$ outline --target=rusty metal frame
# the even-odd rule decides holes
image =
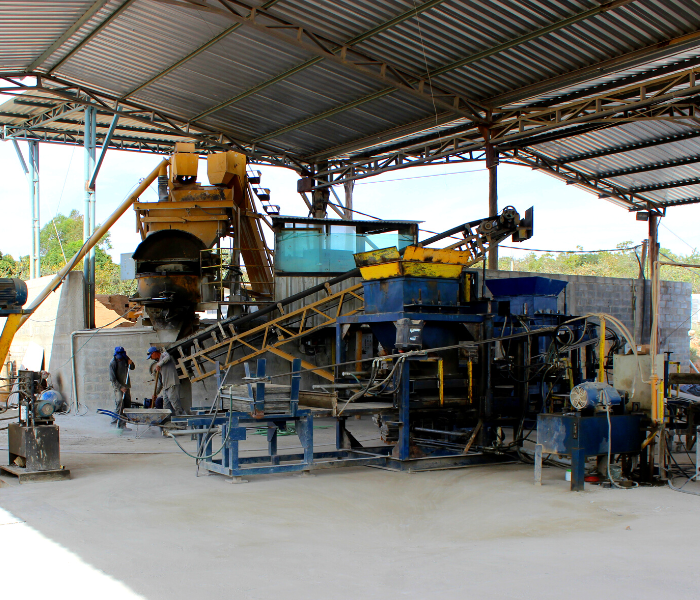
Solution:
[[[611,126],[641,120],[665,120],[698,123],[698,105],[687,97],[700,95],[700,85],[696,85],[696,74],[700,71],[697,67],[638,85],[627,86],[616,91],[546,108],[522,109],[496,117],[490,127],[492,143],[495,151],[502,152],[500,147],[511,148],[514,142],[529,145],[528,140],[537,135],[584,125],[597,126]],[[318,188],[344,183],[352,179],[360,179],[379,173],[415,165],[432,163],[484,150],[486,142],[475,125],[467,124],[453,135],[432,134],[439,137],[427,143],[423,140],[411,140],[388,156],[373,157],[359,161],[351,159],[330,164],[329,171],[321,171],[315,174]],[[355,170],[355,175],[348,175],[351,165]]]
[[[195,125],[176,116],[129,101],[123,101],[113,96],[42,73],[0,73],[0,78],[16,85],[0,88],[0,93],[31,100],[31,92],[48,94],[55,98],[55,105],[49,105],[50,99],[38,95],[33,98],[40,102],[47,102],[47,110],[16,125],[7,125],[0,135],[4,138],[35,139],[42,141],[60,141],[66,143],[76,143],[83,137],[77,120],[75,132],[53,131],[41,130],[52,121],[62,121],[70,113],[92,106],[100,113],[112,116],[117,113],[123,118],[142,124],[156,135],[170,136],[196,141],[199,151],[205,153],[234,149],[247,155],[252,162],[289,167],[296,169],[304,168],[305,164],[289,153],[281,153],[258,144],[253,147],[247,142],[237,139],[234,134],[200,125]],[[162,152],[171,153],[173,142],[125,137],[115,133],[111,147],[119,149],[133,149],[153,151],[153,147],[168,146]],[[29,86],[20,81],[27,76],[36,77],[36,84]]]
[[[502,154],[511,161],[538,170],[545,172],[569,185],[575,186],[596,194],[599,198],[608,200],[631,211],[642,210],[652,210],[663,212],[665,203],[659,203],[658,201],[634,194],[624,187],[599,179],[594,176],[586,174],[567,165],[562,165],[530,149],[515,149]]]
[[[291,362],[295,358],[279,348],[284,345],[335,323],[339,316],[349,316],[363,310],[364,302],[361,292],[363,284],[357,284],[290,312],[286,313],[262,325],[238,334],[231,324],[227,333],[221,326],[211,334],[212,344],[202,349],[198,339],[193,340],[191,348],[195,351],[188,355],[181,345],[176,348],[180,355],[178,363],[182,378],[187,377],[193,382],[200,381],[216,374],[217,360],[209,355],[225,355],[222,368],[226,368],[240,364],[268,352],[272,353]],[[301,366],[330,381],[334,380],[333,373],[324,369],[320,369],[305,360]],[[232,358],[235,350],[244,347],[250,350],[249,354],[236,359]],[[346,310],[347,302],[354,299],[359,300],[363,306]],[[311,317],[317,317],[321,322],[315,325],[306,326]],[[205,365],[210,365],[208,371]]]

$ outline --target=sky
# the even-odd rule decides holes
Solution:
[[[574,250],[579,246],[586,250],[611,249],[624,242],[640,243],[647,235],[647,222],[637,222],[634,214],[582,190],[569,186],[541,172],[518,166],[500,165],[498,178],[499,208],[512,204],[522,215],[529,206],[535,207],[534,238],[518,245],[524,249]],[[481,162],[407,168],[358,181],[354,193],[354,208],[380,218],[423,221],[423,228],[439,232],[468,221],[488,216],[488,173]],[[84,157],[82,148],[40,143],[40,219],[43,226],[59,213],[67,214],[73,209],[84,212]],[[0,201],[3,208],[3,233],[0,239],[0,252],[17,258],[31,251],[31,227],[28,185],[11,141],[0,142]],[[160,156],[124,151],[108,150],[97,180],[96,191],[97,223],[103,222],[160,160]],[[677,254],[687,254],[700,245],[700,204],[669,208],[658,232],[661,245]],[[281,205],[281,214],[307,216],[308,212],[296,189],[297,174],[290,170],[272,167],[254,167],[262,171],[262,186],[271,189],[272,203]],[[111,229],[112,255],[116,263],[120,253],[131,253],[141,240],[135,230],[135,215],[130,209]],[[155,201],[156,197],[155,183],[142,197],[143,201]],[[500,256],[522,256],[523,250],[501,249]],[[206,184],[206,162],[201,160],[199,181]],[[26,161],[27,143],[18,142]],[[342,185],[336,191],[343,198]]]

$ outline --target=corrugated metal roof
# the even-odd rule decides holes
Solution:
[[[299,0],[196,0],[93,0],[89,1],[9,0],[0,3],[0,76],[32,71],[46,76],[43,86],[67,86],[55,106],[76,94],[85,102],[98,96],[104,104],[99,119],[106,126],[116,102],[132,113],[133,119],[122,118],[119,136],[133,138],[164,144],[191,133],[204,150],[234,142],[260,160],[293,160],[300,165],[314,156],[343,160],[356,155],[381,155],[396,147],[415,153],[424,140],[465,129],[477,143],[480,134],[466,106],[452,95],[478,102],[483,120],[512,108],[522,110],[534,104],[545,107],[577,97],[646,77],[662,68],[681,70],[688,61],[700,64],[700,4],[695,0],[642,0],[607,2],[596,0]],[[530,150],[555,162],[591,149],[610,148],[694,128],[696,122],[676,118],[623,124],[578,134],[574,132],[556,141],[535,144]],[[590,177],[635,165],[693,155],[700,147],[696,138],[576,162],[580,175]],[[0,123],[47,139],[76,141],[80,138],[79,114],[27,131],[21,115],[37,116],[47,107],[22,108],[16,103],[0,108]],[[693,164],[611,178],[611,184],[629,187],[672,181],[696,168]],[[650,191],[644,198],[670,197],[675,191]],[[352,48],[339,61],[342,45]],[[148,110],[154,125],[147,127]]]

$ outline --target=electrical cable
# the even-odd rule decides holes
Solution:
[[[519,246],[518,247],[499,244],[499,248],[505,248],[525,251],[536,252],[554,253],[577,254],[588,254],[610,252],[618,252],[634,250],[642,246],[642,244],[629,247],[610,249],[584,250],[549,250],[526,248]]]

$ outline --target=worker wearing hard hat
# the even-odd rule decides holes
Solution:
[[[129,372],[135,369],[135,364],[128,356],[125,349],[121,346],[117,346],[114,351],[114,356],[109,366],[110,378],[113,387],[115,400],[115,414],[122,416],[125,408],[131,408],[131,398],[130,394],[131,384],[130,376]],[[112,422],[122,429],[128,430],[125,420],[115,418]]]
[[[176,365],[174,360],[166,350],[153,346],[148,349],[147,357],[155,361],[151,368],[155,373],[159,381],[156,387],[156,393],[152,396],[153,406],[155,406],[156,397],[162,390],[163,402],[163,407],[168,408],[176,415],[180,415],[184,414],[180,401],[180,385]]]

